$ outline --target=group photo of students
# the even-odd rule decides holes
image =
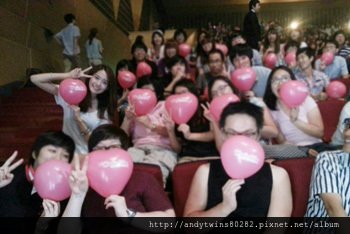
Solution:
[[[35,219],[34,230],[27,233],[51,233],[53,227],[59,233],[65,233],[64,217],[82,217],[81,222],[74,223],[72,233],[97,233],[109,227],[101,225],[96,229],[85,217],[112,217],[121,221],[120,229],[110,230],[116,233],[126,231],[130,226],[146,232],[153,230],[137,222],[138,218],[214,217],[221,221],[238,218],[302,217],[307,218],[350,217],[350,78],[350,25],[330,22],[322,27],[314,27],[295,22],[284,26],[274,19],[262,22],[260,15],[266,9],[263,1],[251,0],[244,3],[245,13],[240,25],[234,26],[222,23],[208,22],[207,27],[199,27],[194,30],[175,26],[170,30],[160,26],[146,32],[134,33],[129,46],[120,44],[131,55],[111,61],[105,47],[109,38],[99,36],[101,29],[95,26],[93,20],[84,23],[89,25],[90,31],[82,37],[79,21],[75,14],[67,12],[61,19],[61,29],[49,37],[62,50],[61,71],[48,69],[30,74],[27,81],[30,85],[6,97],[0,96],[0,121],[1,141],[8,142],[11,131],[17,131],[16,139],[22,139],[15,144],[3,143],[0,167],[0,217],[27,217]],[[26,103],[15,108],[16,94],[23,93],[19,102]],[[25,147],[20,144],[29,138],[34,139]],[[15,115],[21,116],[21,111],[27,112],[17,123]],[[37,123],[36,127],[25,128],[30,122]],[[36,116],[46,116],[42,123]],[[345,1],[344,7],[350,7],[350,1]],[[20,132],[22,121],[27,121]],[[325,230],[316,233],[333,233]]]

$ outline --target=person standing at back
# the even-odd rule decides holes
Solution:
[[[91,28],[90,31],[88,38],[88,39],[85,44],[87,58],[89,59],[89,65],[95,66],[97,65],[101,65],[102,63],[102,57],[103,47],[101,41],[96,37],[98,32],[97,28]]]
[[[246,36],[247,42],[250,46],[251,47],[257,50],[259,50],[259,44],[261,31],[259,21],[257,15],[257,14],[260,10],[260,1],[258,0],[251,0],[249,3],[249,11],[244,18],[243,31],[245,38]]]
[[[55,35],[55,38],[60,45],[64,48],[63,53],[65,72],[67,72],[73,69],[74,68],[80,67],[80,48],[78,42],[78,40],[80,36],[80,31],[79,27],[75,25],[76,19],[74,15],[70,13],[64,16],[64,19],[67,24],[65,28],[64,28],[59,32]]]

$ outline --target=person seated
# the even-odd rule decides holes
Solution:
[[[332,138],[331,144],[337,147],[339,147],[343,145],[344,143],[343,133],[346,127],[350,122],[350,102],[347,102],[342,109],[342,110],[340,114],[338,124],[336,130],[333,135]]]
[[[79,161],[76,159],[75,168],[70,177],[69,181],[72,192],[71,196],[62,217],[110,217],[127,218],[122,221],[128,220],[131,225],[135,225],[141,228],[146,228],[143,226],[138,226],[139,223],[132,218],[141,217],[175,217],[175,213],[171,203],[167,195],[160,184],[153,175],[145,172],[134,170],[130,178],[120,195],[111,195],[105,199],[98,194],[93,190],[89,188],[89,183],[86,175],[88,164],[88,158],[84,158],[81,168]],[[88,147],[90,152],[101,150],[106,150],[116,148],[127,150],[129,146],[129,140],[127,134],[121,129],[111,124],[106,124],[100,126],[93,131],[88,142]],[[87,220],[84,224],[88,227],[91,225]]]
[[[346,60],[342,57],[337,55],[339,49],[339,45],[336,41],[330,40],[327,40],[323,49],[323,53],[328,52],[332,53],[334,55],[334,59],[332,63],[330,65],[326,65],[321,59],[316,60],[315,66],[316,70],[322,71],[323,72],[332,80],[340,78],[344,78],[345,79],[349,77],[349,72],[347,66]]]
[[[277,30],[273,27],[271,27],[267,32],[264,39],[261,47],[260,52],[262,56],[262,58],[263,62],[265,58],[268,54],[272,53],[276,54],[277,58],[277,61],[276,66],[281,65],[283,65],[284,61],[283,50],[283,48],[280,43],[280,35]]]
[[[130,104],[126,110],[126,115],[121,126],[121,127],[131,138],[134,146],[129,148],[128,151],[132,157],[134,162],[138,162],[157,165],[161,168],[163,178],[164,186],[166,185],[167,179],[177,163],[177,154],[170,141],[164,122],[164,117],[167,113],[165,107],[165,101],[163,101],[163,90],[160,84],[156,78],[147,76],[149,77],[142,77],[137,84],[137,88],[148,89],[156,93],[158,101],[157,105],[154,108],[149,114],[142,116],[136,116],[134,106]]]
[[[296,79],[302,81],[309,89],[310,96],[316,100],[314,101],[322,101],[327,99],[327,95],[325,91],[329,83],[329,79],[325,73],[318,71],[313,69],[314,53],[310,48],[307,47],[300,49],[299,48],[296,54],[298,63],[298,68],[299,68],[295,74]]]
[[[193,178],[188,197],[184,210],[184,217],[286,217],[290,217],[292,210],[292,199],[291,186],[288,174],[284,169],[264,162],[262,167],[257,173],[246,179],[230,179],[226,173],[220,160],[214,160],[209,163],[201,165],[197,170]],[[261,108],[253,104],[246,102],[239,102],[237,103],[231,103],[224,109],[220,119],[220,126],[223,139],[226,140],[233,136],[242,135],[258,141],[260,137],[261,131],[263,124],[263,114]]]
[[[246,40],[243,35],[239,32],[234,32],[230,38],[230,42],[231,42],[230,46],[230,50],[235,46],[239,44],[245,44],[247,43]],[[261,66],[263,65],[262,60],[262,58],[258,50],[254,49],[251,50],[253,50],[252,65],[253,66]],[[228,67],[233,66],[231,61],[229,60],[228,60],[230,65]]]
[[[349,204],[350,192],[349,186],[350,186],[350,130],[350,126],[348,122],[343,131],[343,137],[344,141],[342,149],[334,151],[321,152],[317,157],[314,166],[310,186],[310,193],[305,217],[350,217],[350,208]]]

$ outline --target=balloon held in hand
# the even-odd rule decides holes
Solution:
[[[308,89],[304,83],[300,81],[291,80],[282,84],[279,91],[279,94],[282,101],[285,104],[290,108],[294,108],[299,106],[304,102],[306,98],[309,94],[309,90]]]
[[[64,101],[71,105],[78,105],[86,96],[87,92],[87,88],[85,84],[81,80],[75,79],[65,79],[60,83],[59,88],[59,93],[61,97],[62,97]]]
[[[177,124],[184,124],[188,122],[193,116],[197,110],[198,106],[198,100],[196,96],[191,93],[184,93],[186,94],[181,94],[173,95],[169,96],[166,100],[165,106],[168,113],[172,120]]]

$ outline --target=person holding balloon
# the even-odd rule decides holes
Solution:
[[[58,162],[63,162],[67,164],[72,160],[74,154],[75,146],[74,141],[67,135],[62,132],[47,132],[40,135],[35,141],[32,147],[32,152],[26,165],[23,165],[23,159],[14,162],[18,153],[16,150],[10,157],[0,168],[0,217],[33,217],[38,218],[39,216],[44,217],[57,217],[60,213],[60,205],[59,200],[55,201],[41,194],[50,194],[55,197],[60,196],[60,186],[53,181],[51,183],[50,189],[43,183],[36,182],[40,179],[50,180],[48,176],[44,176],[46,178],[37,178],[42,176],[36,173],[41,167],[47,163],[53,163],[51,167],[45,167],[50,171],[54,171]],[[58,183],[60,181],[54,180]]]
[[[321,141],[324,131],[324,127],[320,111],[315,101],[308,94],[308,88],[301,81],[297,81],[294,75],[290,69],[284,66],[281,66],[274,69],[271,73],[267,82],[266,90],[264,98],[264,101],[271,111],[272,116],[280,131],[276,141],[280,144],[291,144],[299,146],[303,146],[307,149],[313,149],[319,152],[332,148]]]
[[[231,103],[224,109],[220,119],[220,126],[223,139],[225,139],[224,144],[221,150],[221,160],[214,160],[209,163],[201,165],[197,170],[193,178],[186,204],[184,210],[185,217],[233,217],[290,217],[292,210],[292,197],[291,186],[288,174],[284,169],[264,162],[264,152],[258,142],[263,124],[263,114],[261,108],[248,102]]]
[[[336,41],[332,40],[327,40],[323,49],[323,53],[320,59],[316,60],[315,65],[316,70],[318,70],[324,72],[330,79],[331,80],[340,78],[344,78],[345,79],[349,77],[349,72],[347,66],[346,61],[343,57],[336,55],[339,49],[339,45]]]
[[[82,155],[87,153],[87,141],[92,130],[98,126],[104,123],[112,122],[114,114],[115,103],[116,85],[115,77],[112,70],[107,65],[100,65],[93,68],[91,67],[84,70],[77,68],[67,73],[47,73],[32,75],[30,80],[40,88],[49,93],[55,96],[56,103],[63,108],[63,132],[72,137],[76,145],[76,153]],[[85,85],[79,78],[86,78]],[[52,82],[60,81],[59,86]]]
[[[121,126],[121,127],[130,137],[133,143],[133,147],[129,148],[128,151],[135,162],[139,162],[157,165],[160,166],[165,187],[167,179],[177,162],[177,154],[171,144],[169,139],[163,119],[166,114],[165,103],[163,100],[163,90],[160,84],[154,77],[147,76],[140,78],[137,88],[129,93],[129,105],[126,110],[125,117]],[[157,97],[159,101],[157,102]]]
[[[179,153],[180,159],[180,163],[204,159],[217,158],[218,153],[215,146],[213,130],[212,132],[209,121],[204,117],[202,108],[199,105],[199,99],[196,87],[192,81],[187,79],[181,79],[174,85],[172,95],[166,99],[166,106],[168,114],[163,116],[170,142],[174,150]]]
[[[283,57],[282,50],[280,42],[280,36],[278,32],[275,28],[271,27],[266,33],[265,37],[262,44],[260,52],[261,52],[263,62],[264,61],[265,66],[271,69],[275,67],[275,66],[282,65],[283,63]]]
[[[110,157],[117,157],[122,160],[122,154],[128,154],[123,150],[128,150],[129,142],[128,136],[122,129],[110,124],[106,124],[98,127],[93,131],[89,140],[88,145],[90,153],[81,165],[77,160],[74,169],[70,177],[69,182],[72,192],[71,196],[62,217],[116,217],[123,218],[130,224],[142,228],[146,228],[140,224],[133,218],[142,217],[174,217],[175,213],[170,201],[159,182],[150,174],[136,170],[134,170],[130,167],[115,168],[108,171],[105,168],[98,166]],[[91,227],[97,227],[88,222],[83,222],[88,232]],[[104,178],[108,177],[108,180],[102,180],[97,184],[95,183],[101,175]],[[122,179],[127,172],[129,176],[126,181]],[[105,227],[106,223],[103,223],[102,229],[110,227]],[[107,183],[114,183],[116,186],[111,186]],[[97,230],[101,233],[101,228]],[[120,191],[118,194],[116,188]],[[92,163],[94,161],[99,163]]]
[[[208,59],[209,53],[209,52],[215,48],[215,44],[214,40],[210,35],[206,33],[200,41],[199,40],[200,48],[201,48],[197,54],[197,60],[196,65],[198,72],[199,75],[201,75],[205,73],[205,72],[209,72],[209,67],[208,63],[209,57]]]
[[[168,65],[172,58],[176,56],[178,53],[178,49],[179,51],[178,45],[176,41],[172,39],[170,39],[166,41],[164,47],[164,58],[161,59],[158,64],[158,77],[163,77],[168,75],[169,73]]]
[[[299,70],[295,73],[296,79],[302,81],[309,89],[310,96],[316,100],[314,101],[322,101],[327,99],[327,95],[325,91],[329,83],[329,79],[325,73],[321,72],[313,69],[314,53],[310,48],[307,47],[300,49],[299,48],[296,54],[297,56]]]

